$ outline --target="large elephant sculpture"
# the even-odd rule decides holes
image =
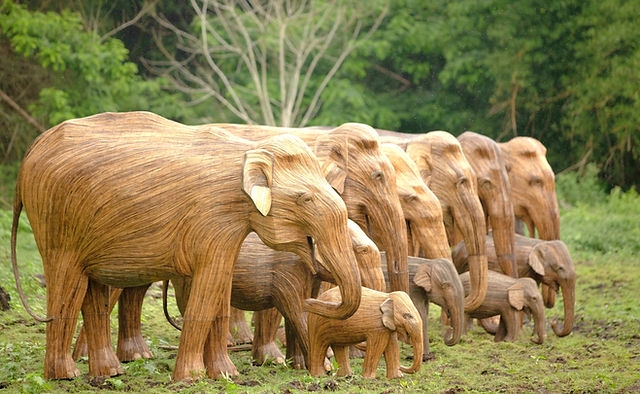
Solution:
[[[445,131],[434,131],[422,134],[409,134],[378,130],[383,142],[395,143],[405,150],[409,156],[416,164],[425,183],[433,192],[440,202],[443,213],[443,218],[450,246],[456,245],[456,239],[461,237],[467,245],[470,255],[471,292],[465,297],[465,311],[469,311],[481,304],[486,292],[487,282],[487,264],[484,237],[486,233],[486,224],[482,207],[478,197],[476,176],[464,155],[460,143],[453,135]]]
[[[534,138],[520,136],[499,144],[507,167],[511,185],[511,194],[515,217],[527,226],[529,237],[547,240],[560,240],[560,218],[555,188],[555,175],[546,158],[546,148],[541,142]],[[556,292],[543,283],[542,292],[546,304],[553,304]]]
[[[511,201],[511,187],[506,167],[498,144],[492,138],[470,131],[466,131],[457,137],[462,147],[463,151],[477,178],[478,189],[478,195],[484,211],[487,226],[492,229],[499,263],[503,272],[507,275],[517,278],[517,269],[514,256],[515,230],[513,205]]]
[[[205,372],[212,377],[239,374],[227,354],[226,339],[228,330],[232,271],[243,240],[253,230],[268,247],[297,253],[311,270],[321,261],[332,275],[342,296],[340,304],[307,298],[304,306],[307,311],[335,318],[347,318],[358,309],[361,292],[360,277],[348,232],[346,205],[326,180],[317,159],[306,144],[296,136],[282,135],[256,142],[244,140],[213,126],[186,126],[147,112],[107,113],[66,121],[42,134],[26,152],[18,175],[14,203],[11,245],[12,263],[16,269],[16,234],[21,209],[25,210],[42,257],[48,296],[44,378],[72,378],[80,374],[69,352],[80,308],[89,341],[89,374],[95,376],[111,376],[124,372],[110,344],[108,303],[109,287],[141,287],[158,280],[188,278],[192,282],[173,375],[174,380],[198,379]],[[205,341],[209,350],[205,355]]]
[[[559,240],[545,241],[516,234],[515,241],[515,253],[519,277],[528,277],[534,279],[538,285],[543,284],[555,291],[562,290],[564,310],[564,323],[561,328],[553,321],[551,325],[556,335],[562,337],[571,333],[574,321],[576,274],[574,264],[569,251],[565,243]],[[494,271],[501,272],[501,267],[497,261],[495,243],[491,233],[486,237],[489,269]],[[454,264],[463,271],[466,265],[466,248],[462,242],[453,249]],[[552,308],[554,304],[544,304],[548,308]]]
[[[433,358],[430,350],[428,329],[429,303],[431,302],[441,307],[441,311],[448,319],[450,327],[443,332],[445,345],[452,346],[458,343],[465,328],[464,307],[464,291],[458,273],[450,260],[442,258],[430,259],[410,256],[408,261],[410,284],[409,295],[419,314],[423,323],[423,362]],[[385,259],[384,252],[380,258]]]
[[[396,175],[396,182],[398,195],[407,227],[409,247],[409,256],[416,256],[434,259],[438,258],[451,259],[451,251],[445,230],[440,202],[436,196],[426,185],[420,175],[418,168],[405,151],[395,144],[383,143],[382,149],[394,168]],[[409,288],[413,287],[410,282]]]
[[[328,347],[331,346],[339,368],[337,372],[338,376],[346,376],[352,373],[349,363],[349,346],[366,341],[366,350],[363,365],[363,378],[375,378],[377,366],[383,354],[385,359],[387,378],[401,377],[405,373],[416,373],[422,365],[422,320],[411,300],[405,292],[397,292],[385,293],[362,287],[362,298],[359,309],[349,318],[342,320],[325,318],[319,315],[309,315],[308,320],[310,347],[310,360],[309,371],[312,376],[321,376],[325,375],[324,360]],[[398,340],[399,339],[413,346],[413,364],[409,367],[400,366],[400,352]],[[319,299],[328,302],[340,302],[340,294],[337,288],[332,288],[319,295]]]
[[[500,315],[499,324],[494,338],[495,342],[516,340],[522,325],[520,311],[528,312],[533,317],[534,327],[532,341],[537,344],[543,344],[545,336],[545,312],[542,297],[534,280],[526,277],[520,278],[515,278],[493,271],[488,271],[488,288],[485,300],[479,307],[465,314],[470,318],[485,319]],[[465,272],[459,276],[466,294],[469,290],[470,286],[469,272]]]

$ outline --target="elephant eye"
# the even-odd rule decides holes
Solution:
[[[537,186],[539,187],[543,185],[543,181],[542,178],[535,176],[537,177],[532,177],[529,182],[531,186]]]
[[[463,176],[459,178],[458,178],[456,182],[456,186],[459,187],[463,187],[467,185],[468,181],[467,177]]]
[[[404,196],[404,200],[408,203],[411,203],[417,200],[418,199],[417,195],[412,193],[413,194],[411,194]]]
[[[305,205],[310,203],[313,202],[313,195],[310,193],[302,193],[298,196],[297,200],[297,204],[300,205]]]
[[[412,314],[408,313],[404,313],[403,316],[404,319],[406,320],[410,320],[414,319],[414,316]]]
[[[372,172],[370,176],[372,181],[383,182],[384,180],[384,174],[379,170]]]
[[[480,178],[479,181],[479,186],[485,190],[489,191],[489,190],[493,189],[493,185],[490,179],[486,178]]]

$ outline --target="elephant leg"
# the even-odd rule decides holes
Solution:
[[[367,348],[363,363],[363,378],[375,378],[378,364],[389,341],[390,332],[381,333],[380,331],[378,331],[366,337]]]
[[[254,312],[254,327],[255,333],[252,348],[252,357],[255,363],[259,365],[264,364],[266,360],[272,360],[279,365],[285,363],[285,357],[279,348],[276,342],[276,335],[282,319],[282,316],[276,308],[269,308],[269,309]]]
[[[77,337],[72,356],[74,360],[78,360],[83,357],[88,356],[88,347],[87,343],[86,332],[83,324],[80,329]],[[111,312],[118,300],[120,295],[122,292],[122,288],[111,288],[109,299],[109,311]]]
[[[502,316],[500,316],[500,318],[498,326],[495,334],[494,341],[497,342],[505,341],[507,336],[508,331],[507,329],[507,325],[505,321],[506,319]]]
[[[337,376],[341,377],[348,376],[352,375],[352,371],[350,367],[350,359],[349,354],[350,350],[350,346],[342,346],[332,345],[333,353],[334,351],[334,356],[338,365]]]
[[[71,264],[63,266],[59,264],[51,264],[51,260],[55,262],[62,261],[69,261],[69,259],[52,259],[43,256],[43,265],[45,269],[45,278],[47,285],[47,315],[53,319],[46,324],[46,345],[44,365],[44,379],[71,379],[80,375],[80,372],[76,366],[70,351],[72,341],[78,318],[88,285],[88,278],[82,274],[80,269]]]
[[[117,355],[120,361],[131,361],[142,358],[147,359],[152,358],[153,354],[142,336],[141,327],[141,323],[142,305],[147,291],[151,284],[136,287],[123,289],[119,298],[119,304],[118,315],[119,327],[117,349]]]
[[[200,267],[199,273],[191,278],[190,291],[182,295],[189,295],[185,305],[184,319],[173,376],[173,380],[191,380],[201,378],[205,372],[213,379],[224,375],[237,377],[238,373],[227,352],[226,340],[229,330],[231,283],[232,279],[230,266],[220,263]],[[208,257],[202,257],[206,261],[219,261],[215,253]],[[178,302],[179,307],[184,300]],[[225,255],[219,252],[218,256]]]
[[[84,325],[86,332],[89,356],[89,376],[104,376],[108,377],[125,373],[112,347],[110,333],[109,286],[103,285],[90,279],[82,307],[82,312],[84,321]]]
[[[252,343],[253,339],[253,334],[250,327],[246,320],[244,311],[233,307],[231,307],[230,335],[233,339],[233,344],[245,344]]]
[[[308,335],[302,333],[306,331],[306,321],[303,327],[298,328],[299,322],[292,322],[292,318],[287,318],[285,321],[286,349],[286,359],[291,361],[292,367],[295,369],[306,369],[308,364],[308,353],[309,349],[308,344]]]
[[[397,337],[397,332],[392,332],[388,337],[388,341],[387,345],[384,349],[384,354],[386,369],[387,378],[398,378],[403,376],[403,374],[400,370],[400,350],[399,343]]]
[[[325,363],[324,365],[325,358],[329,344],[321,341],[317,338],[310,336],[309,347],[308,367],[311,376],[317,377],[326,376]],[[316,332],[315,328],[313,331],[315,336],[321,336],[321,333]],[[311,333],[311,327],[310,330]]]

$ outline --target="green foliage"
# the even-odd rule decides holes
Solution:
[[[594,163],[590,163],[581,170],[563,173],[556,176],[556,192],[559,204],[561,208],[572,207],[579,203],[593,205],[600,204],[607,199],[604,186],[598,176],[598,171]]]
[[[14,51],[26,57],[35,59],[40,65],[53,71],[55,76],[53,85],[41,90],[39,101],[31,106],[31,111],[36,115],[46,117],[49,127],[70,118],[80,117],[107,111],[152,110],[169,117],[182,117],[186,114],[179,106],[179,96],[163,93],[166,82],[161,79],[153,80],[144,80],[138,74],[137,65],[128,61],[128,51],[120,40],[112,38],[102,39],[94,32],[85,31],[81,20],[78,14],[66,10],[59,13],[49,12],[45,13],[29,11],[23,6],[5,0],[0,9],[0,30],[10,41]]]

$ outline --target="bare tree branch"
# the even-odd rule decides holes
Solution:
[[[307,0],[190,0],[199,32],[195,35],[179,29],[161,15],[153,15],[160,27],[176,37],[172,51],[166,47],[160,34],[153,36],[167,61],[146,61],[145,65],[152,71],[166,76],[177,89],[192,96],[192,104],[211,98],[217,100],[232,114],[247,123],[260,123],[272,125],[299,126],[307,124],[319,111],[321,95],[346,59],[361,42],[370,37],[379,26],[387,12],[386,8],[375,18],[375,22],[362,34],[363,18],[369,17],[366,13],[351,9],[348,2],[330,2]]]

